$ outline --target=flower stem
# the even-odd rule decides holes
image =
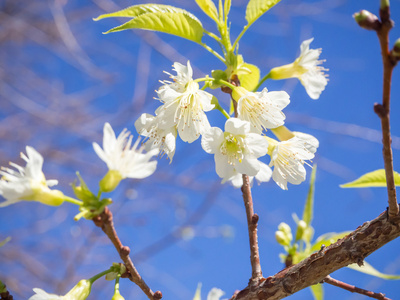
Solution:
[[[218,110],[228,119],[230,118],[229,114],[218,104],[215,104],[215,108],[213,108]]]
[[[210,47],[204,43],[200,43],[202,42],[198,43],[211,53],[215,56],[225,64],[226,61],[225,60],[222,56]]]
[[[232,45],[233,50],[237,45],[239,41],[244,34],[250,26],[252,24],[247,24],[249,25],[244,26],[243,30],[241,31],[239,35],[234,42],[233,47]]]
[[[220,79],[219,81],[218,79],[218,82],[228,87],[233,90],[234,88],[235,90],[236,86],[224,80]]]
[[[254,88],[253,92],[258,90],[260,87],[264,82],[265,81],[270,78],[270,73],[269,73],[263,77],[259,82],[257,86]]]
[[[83,205],[83,201],[78,200],[74,198],[67,196],[64,195],[64,199],[63,200],[70,203],[80,206]]]
[[[103,276],[114,271],[113,268],[111,268],[109,269],[97,274],[97,275],[94,276],[89,279],[88,279],[91,283],[92,284],[97,280]]]

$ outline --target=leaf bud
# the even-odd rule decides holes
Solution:
[[[400,58],[400,38],[398,39],[397,39],[395,43],[392,51],[391,53],[398,61]]]
[[[389,8],[390,5],[389,0],[381,0],[380,3],[380,8],[381,10],[385,10]]]
[[[358,24],[361,27],[368,30],[378,30],[381,25],[381,23],[376,15],[373,14],[366,10],[361,10],[360,12],[353,14],[353,16],[355,20]]]

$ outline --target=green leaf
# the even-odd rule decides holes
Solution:
[[[218,23],[218,12],[216,7],[213,1],[211,0],[195,0],[197,4],[203,11],[203,12],[216,22]]]
[[[240,67],[237,72],[240,81],[240,85],[242,86],[249,91],[253,91],[253,90],[257,85],[259,81],[260,77],[260,71],[258,67],[254,65],[246,63],[244,63],[240,65]]]
[[[372,172],[370,172],[362,176],[354,181],[344,184],[340,185],[340,187],[345,188],[353,188],[374,187],[386,187],[386,176],[385,171],[384,169],[380,169]],[[396,186],[400,186],[400,174],[396,172],[394,172],[394,176],[395,184]]]
[[[309,225],[311,224],[313,217],[314,194],[315,187],[315,183],[317,166],[315,165],[314,164],[313,169],[311,175],[310,184],[308,194],[303,213],[303,215],[302,219]]]
[[[7,238],[0,242],[0,247],[2,247],[3,246],[11,240],[11,237],[7,237]]]
[[[202,284],[200,283],[199,282],[193,299],[194,300],[201,300],[201,288]]]
[[[321,284],[318,284],[310,286],[311,291],[314,298],[314,300],[323,300],[324,298],[324,294],[323,285]]]
[[[132,6],[126,9],[113,13],[102,15],[95,19],[96,21],[104,18],[113,17],[129,17],[133,19],[121,25],[111,29],[104,33],[116,32],[129,29],[142,29],[162,32],[178,36],[200,43],[204,32],[201,22],[192,14],[182,9],[166,5],[147,4],[141,5]]]
[[[344,231],[346,232],[337,233],[333,232],[324,234],[317,238],[316,242],[313,245],[311,249],[312,252],[320,250],[322,245],[325,245],[326,247],[336,242],[337,240],[342,238],[352,232],[350,231]]]
[[[250,0],[247,6],[246,11],[246,19],[248,23],[248,27],[250,25],[272,7],[277,4],[281,0]]]
[[[377,270],[371,265],[365,261],[364,260],[364,265],[362,266],[361,267],[356,264],[352,264],[347,266],[348,268],[367,274],[380,278],[390,280],[398,280],[400,279],[400,275],[391,275],[382,273]]]
[[[224,5],[224,11],[226,17],[228,14],[229,14],[231,6],[231,0],[225,0]]]

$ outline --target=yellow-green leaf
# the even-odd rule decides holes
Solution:
[[[228,14],[229,14],[231,6],[231,0],[225,0],[224,5],[224,11],[226,17]]]
[[[384,169],[380,169],[372,172],[370,172],[362,176],[354,181],[344,184],[340,185],[340,187],[345,188],[353,188],[374,187],[386,187],[386,176],[385,171]],[[395,184],[396,186],[400,186],[400,174],[396,172],[394,172],[394,176]]]
[[[361,267],[356,264],[352,264],[347,266],[348,268],[367,274],[384,279],[391,280],[398,280],[400,279],[400,275],[391,275],[382,273],[377,270],[371,265],[365,261],[364,260],[364,265],[362,266]]]
[[[312,252],[320,250],[322,245],[325,245],[326,247],[336,242],[337,240],[342,238],[352,232],[350,231],[344,231],[346,232],[337,233],[333,232],[324,234],[317,238],[316,242],[313,244],[311,250]]]
[[[308,194],[303,213],[303,217],[301,218],[308,224],[306,225],[310,225],[313,218],[313,210],[314,198],[315,182],[317,166],[315,165],[314,165],[311,176],[309,189]]]
[[[314,300],[323,300],[324,298],[324,294],[323,285],[321,284],[318,284],[310,286],[311,291],[314,298]]]
[[[202,284],[200,283],[199,282],[193,299],[194,300],[201,300],[201,288]]]
[[[246,63],[243,63],[240,67],[238,71],[238,76],[240,81],[240,85],[242,86],[249,91],[252,91],[257,85],[259,81],[260,77],[260,71],[258,67],[254,65]]]
[[[205,14],[218,23],[218,12],[216,7],[213,1],[211,0],[195,0],[198,6],[202,9]]]
[[[246,19],[248,23],[248,25],[250,25],[255,21],[262,15],[272,7],[277,4],[281,0],[250,0],[247,6],[246,11]]]
[[[121,25],[111,29],[105,33],[115,32],[130,29],[140,29],[157,31],[179,36],[196,42],[200,43],[204,32],[201,22],[192,14],[182,9],[166,5],[147,4],[145,5],[136,5],[114,13],[106,14],[100,16],[93,20],[98,20],[110,17],[129,17],[133,19]]]

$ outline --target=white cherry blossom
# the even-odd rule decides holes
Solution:
[[[310,160],[314,158],[314,154],[319,145],[318,139],[308,134],[293,132],[295,136],[289,140],[278,142],[272,151],[271,158],[270,167],[274,167],[272,175],[273,180],[277,183],[278,186],[287,191],[287,182],[298,185],[306,179],[306,171],[304,167],[305,160]]]
[[[250,122],[255,131],[253,132],[262,133],[263,129],[275,128],[284,125],[285,116],[282,111],[290,102],[289,95],[283,91],[276,91],[268,92],[267,88],[265,88],[260,92],[250,92],[239,86],[238,88],[234,89],[233,96],[234,98],[239,96],[237,108],[238,114],[238,118]]]
[[[227,181],[238,173],[254,176],[260,171],[261,166],[257,158],[265,155],[268,151],[268,141],[259,134],[250,132],[250,123],[236,118],[229,118],[225,124],[225,133],[219,128],[213,127],[203,135],[201,143],[203,148],[207,153],[214,154],[214,158],[216,166],[216,171],[219,177],[223,178],[223,181]]]
[[[93,143],[93,147],[96,153],[107,165],[110,171],[117,171],[121,177],[121,179],[128,178],[142,179],[153,174],[156,169],[157,163],[155,160],[151,161],[152,157],[158,154],[158,152],[155,148],[146,153],[142,153],[145,147],[138,147],[140,142],[140,138],[132,145],[133,136],[125,128],[116,138],[114,131],[109,123],[105,123],[103,131],[104,132],[103,139],[103,149],[97,143]]]
[[[86,300],[89,295],[91,291],[91,285],[92,285],[90,281],[85,279],[80,281],[66,294],[67,295],[61,296],[53,294],[50,294],[39,288],[34,288],[35,295],[31,296],[28,300]]]
[[[148,114],[143,114],[135,121],[135,128],[139,134],[145,136],[144,144],[147,150],[156,149],[162,154],[166,153],[171,162],[175,153],[176,145],[176,141],[177,131],[175,126],[168,128],[162,129],[160,126],[159,117]]]
[[[168,129],[175,126],[182,140],[190,143],[196,140],[201,134],[209,129],[210,125],[204,112],[212,110],[215,106],[211,103],[212,95],[204,91],[199,89],[199,84],[192,79],[192,71],[189,60],[186,67],[178,63],[173,64],[178,75],[171,77],[175,82],[164,81],[162,87],[157,91],[159,100],[165,104],[158,108],[156,113],[159,121],[159,127],[162,129]]]
[[[27,145],[26,150],[27,154],[21,153],[21,158],[26,162],[26,166],[22,167],[14,163],[9,164],[17,170],[15,170],[10,168],[2,167],[0,173],[2,177],[0,181],[0,194],[7,200],[0,203],[0,207],[4,207],[17,202],[25,200],[28,201],[37,201],[47,205],[57,206],[63,203],[64,196],[62,192],[57,190],[51,190],[49,187],[59,184],[57,180],[46,180],[45,176],[42,171],[43,161],[43,157],[33,148]]]

